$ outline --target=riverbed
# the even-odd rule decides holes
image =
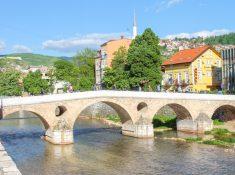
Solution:
[[[38,118],[29,118],[25,119],[20,119],[0,120],[0,138],[9,155],[11,155],[17,166],[23,175],[63,175],[88,174],[121,175],[144,174],[148,175],[157,174],[211,174],[215,175],[228,174],[235,174],[235,153],[226,152],[224,148],[208,145],[193,143],[180,142],[161,139],[163,137],[171,137],[172,135],[180,137],[184,136],[174,131],[164,132],[166,133],[156,134],[156,138],[150,139],[139,139],[120,135],[120,128],[111,128],[98,120],[84,119],[79,119],[76,123],[74,133],[76,142],[72,145],[53,145],[40,139],[40,137],[44,132],[43,126]]]

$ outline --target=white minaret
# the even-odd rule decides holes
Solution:
[[[133,28],[133,34],[132,39],[135,39],[138,33],[137,29],[137,25],[136,14],[134,10],[134,15]]]

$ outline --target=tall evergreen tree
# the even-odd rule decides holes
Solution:
[[[143,89],[147,89],[151,90],[156,88],[156,86],[160,84],[162,79],[162,75],[161,68],[162,60],[160,52],[159,39],[155,34],[150,28],[146,29],[142,35],[136,37],[132,42],[128,51],[127,58],[126,70],[128,73],[130,84],[133,88],[138,86],[142,88]]]

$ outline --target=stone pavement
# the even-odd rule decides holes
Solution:
[[[16,165],[12,159],[7,153],[4,147],[1,143],[0,141],[0,175],[22,175],[18,169]]]

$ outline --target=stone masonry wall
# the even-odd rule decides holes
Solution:
[[[21,175],[21,174],[16,165],[12,159],[7,153],[5,149],[1,143],[0,141],[0,175]]]

